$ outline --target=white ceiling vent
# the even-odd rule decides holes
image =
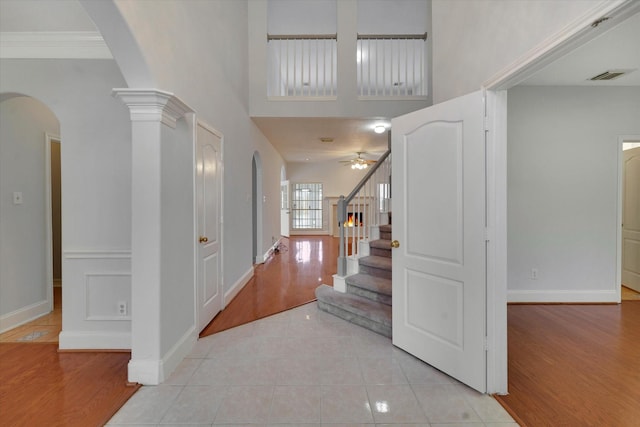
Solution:
[[[609,70],[590,78],[589,80],[594,81],[607,81],[616,79],[635,70]]]

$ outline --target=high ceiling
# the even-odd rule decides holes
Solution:
[[[355,152],[366,152],[364,158],[376,158],[385,151],[387,144],[387,135],[373,133],[373,126],[379,122],[391,123],[389,119],[337,118],[254,118],[255,122],[284,158],[288,162],[343,160],[355,157]],[[637,14],[549,65],[522,84],[527,85],[577,85],[640,86],[640,13]],[[0,32],[35,31],[95,31],[95,27],[77,0],[0,0]],[[603,72],[617,69],[634,70],[616,80],[593,82],[587,79]],[[333,142],[322,142],[320,138],[333,138]]]

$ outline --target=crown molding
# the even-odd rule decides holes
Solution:
[[[80,31],[78,32],[0,32],[0,59],[114,59],[100,32],[88,31]]]
[[[113,90],[112,95],[118,98],[130,109],[130,116],[132,121],[153,121],[160,122],[172,128],[176,128],[176,122],[186,114],[195,111],[172,93],[154,89],[140,89],[118,88]]]

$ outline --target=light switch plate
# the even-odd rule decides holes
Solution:
[[[23,202],[23,197],[22,192],[14,192],[13,195],[13,204],[15,205],[22,204]]]

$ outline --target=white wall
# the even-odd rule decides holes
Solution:
[[[63,322],[63,332],[60,337],[60,345],[64,348],[129,348],[130,323],[126,316],[117,316],[117,302],[130,300],[131,178],[131,138],[127,108],[111,96],[111,88],[126,84],[113,60],[5,60],[0,61],[0,93],[20,93],[39,99],[53,111],[60,123],[62,178]]]
[[[279,235],[279,222],[272,219],[279,215],[279,172],[284,161],[248,117],[247,59],[248,43],[247,2],[217,0],[202,2],[166,1],[160,2],[140,2],[118,1],[116,3],[143,52],[158,88],[174,93],[196,112],[198,119],[221,132],[224,137],[224,249],[225,253],[224,278],[225,291],[229,289],[252,268],[249,257],[232,256],[241,253],[251,253],[251,163],[253,152],[258,149],[263,159],[264,183],[263,193],[266,197],[264,233],[263,248],[265,252],[271,244],[270,235]]]
[[[193,285],[195,280],[194,225],[193,207],[195,202],[193,189],[194,181],[193,161],[194,157],[193,130],[190,117],[179,119],[175,130],[165,129],[167,136],[163,138],[161,150],[161,179],[162,183],[161,194],[162,211],[161,220],[161,302],[161,329],[163,333],[161,343],[161,354],[166,354],[184,336],[185,332],[194,328],[196,320],[194,312],[195,290]],[[176,316],[176,312],[183,315]]]
[[[618,164],[619,144],[617,136],[640,133],[640,88],[622,87],[518,87],[508,90],[508,288],[510,301],[556,301],[561,302],[584,301],[616,301],[619,285],[616,280],[617,228]],[[532,267],[539,271],[536,281],[531,278]]]
[[[432,0],[433,42],[433,102],[437,103],[478,90],[484,82],[514,62],[522,56],[589,10],[602,2],[602,0],[582,0],[560,1],[536,0],[508,1],[502,0]]]
[[[51,308],[47,300],[48,288],[52,285],[47,281],[45,200],[46,196],[45,179],[45,134],[60,135],[59,123],[52,111],[39,101],[30,97],[18,96],[0,102],[0,332],[39,315],[47,313]],[[13,204],[13,192],[22,192],[23,204]]]

